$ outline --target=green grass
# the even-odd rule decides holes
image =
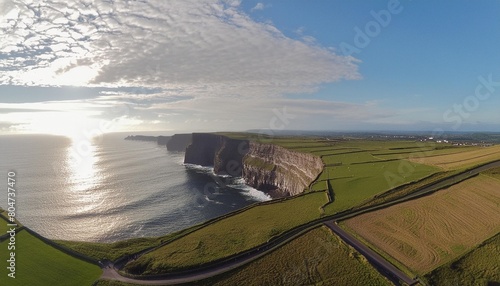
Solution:
[[[335,196],[334,202],[325,208],[326,213],[329,214],[348,209],[360,204],[376,195],[387,191],[403,184],[421,179],[437,172],[438,168],[402,160],[382,162],[346,165],[331,167],[327,167],[326,178],[330,175],[330,180]]]
[[[75,286],[90,285],[99,278],[102,272],[98,266],[80,260],[64,253],[46,244],[23,229],[16,236],[16,278],[14,279],[7,277],[8,269],[5,267],[7,258],[7,241],[0,242],[1,254],[1,260],[5,266],[0,267],[0,273],[2,285],[23,286],[27,285],[48,286],[62,285],[69,286],[73,285]]]
[[[264,243],[270,239],[292,228],[318,218],[321,214],[320,207],[328,201],[325,193],[311,193],[291,199],[275,203],[256,206],[245,211],[215,222],[185,236],[141,257],[137,260],[128,264],[125,269],[129,272],[136,274],[157,274],[192,267],[233,255]]]
[[[308,232],[269,254],[236,270],[196,283],[192,283],[188,285],[212,285],[216,286],[249,285],[340,285],[392,285],[367,262],[365,258],[349,246],[344,243],[326,227],[319,227]]]
[[[493,168],[495,169],[491,169],[487,171],[483,172],[483,174],[500,180],[500,168]]]
[[[429,273],[423,278],[428,281],[430,285],[441,285],[445,286],[450,285],[497,285],[500,281],[500,234],[497,235],[483,243],[473,250],[454,261],[441,266]]]
[[[159,245],[160,243],[160,238],[137,238],[111,243],[96,243],[90,242],[68,241],[55,241],[56,243],[98,260],[102,260],[107,259],[113,261],[124,255],[132,254],[152,246]]]
[[[164,236],[158,237],[135,238],[111,243],[100,243],[77,241],[72,241],[56,240],[55,242],[61,245],[98,260],[102,260],[106,259],[114,261],[124,255],[127,255],[138,252],[151,247],[158,246],[162,243],[170,241],[203,227],[203,224],[199,224]]]
[[[454,146],[447,146],[447,148],[441,148],[435,147],[437,148],[422,147],[421,149],[411,150],[401,150],[397,151],[397,150],[390,152],[379,152],[378,154],[374,152],[373,155],[378,158],[387,160],[388,159],[397,159],[420,158],[429,157],[443,155],[453,154],[465,152],[474,150],[479,149],[479,147],[463,146],[456,147]]]
[[[92,286],[135,286],[139,284],[134,284],[117,281],[109,280],[100,279],[95,285]]]
[[[445,172],[441,172],[435,173],[429,176],[415,182],[412,182],[390,190],[377,196],[363,204],[361,204],[357,207],[365,207],[383,203],[395,200],[401,198],[422,188],[426,186],[434,183],[438,181],[454,175],[458,173],[457,171],[449,171]],[[437,189],[448,186],[447,184],[437,185],[436,188]]]
[[[4,235],[10,228],[7,226],[8,222],[2,218],[0,218],[0,236]]]

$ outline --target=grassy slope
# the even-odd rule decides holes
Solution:
[[[6,234],[6,231],[9,230],[9,227],[7,227],[8,221],[7,221],[0,217],[0,236]]]
[[[16,279],[6,278],[8,271],[6,267],[0,267],[0,275],[2,281],[6,281],[7,285],[20,286],[26,285],[49,286],[61,285],[68,286],[75,285],[73,286],[91,285],[101,274],[101,269],[97,266],[72,257],[46,244],[23,230],[16,235]],[[2,251],[1,259],[6,266],[6,251]],[[1,250],[7,249],[7,241],[3,241],[0,245]]]
[[[330,174],[330,182],[333,188],[335,195],[335,201],[325,209],[328,214],[344,210],[355,206],[379,194],[406,183],[418,180],[428,176],[438,171],[437,168],[419,164],[411,163],[409,161],[400,160],[394,161],[362,164],[346,165],[334,167],[327,167]]]
[[[346,245],[336,236],[324,227],[313,230],[292,241],[284,246],[260,259],[232,272],[224,274],[201,282],[197,285],[215,285],[219,286],[242,285],[359,285],[390,285],[362,256],[350,247]]]
[[[279,234],[294,227],[320,217],[320,207],[327,202],[325,193],[312,193],[296,198],[277,203],[254,207],[246,211],[216,222],[143,256],[137,260],[127,265],[127,269],[135,273],[153,274],[158,273],[163,273],[170,270],[186,268],[198,265],[229,256],[259,245]]]
[[[187,285],[214,285],[218,286],[247,285],[347,285],[392,285],[377,272],[362,256],[349,246],[344,243],[335,235],[324,226],[313,230],[290,242],[279,249],[249,264],[230,272],[226,273],[195,283],[191,283]],[[130,284],[108,281],[99,281],[98,286],[117,286],[134,285]]]
[[[483,174],[493,178],[495,178],[500,180],[500,168],[493,168],[495,169],[491,169],[487,171],[483,172]]]
[[[67,241],[59,240],[54,242],[96,259],[99,260],[107,259],[113,261],[124,255],[135,253],[151,247],[157,246],[164,242],[172,240],[185,235],[190,232],[202,227],[204,225],[200,224],[183,230],[159,237],[150,237],[129,239],[112,243],[100,243],[76,241]]]
[[[432,285],[441,285],[445,286],[452,285],[497,285],[500,281],[500,234],[497,235],[483,243],[475,249],[456,260],[446,264],[425,275],[425,279]],[[496,284],[491,283],[496,282]]]
[[[159,245],[161,240],[158,238],[137,238],[128,240],[120,241],[113,243],[97,243],[89,242],[67,241],[55,241],[59,244],[98,260],[102,260],[107,259],[113,261],[124,255],[135,253],[152,246]]]

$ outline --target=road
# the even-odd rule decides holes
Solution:
[[[333,221],[323,223],[328,227],[343,240],[347,243],[353,247],[364,256],[373,264],[378,268],[404,282],[409,285],[413,285],[419,282],[418,281],[409,277],[405,274],[378,254],[366,246],[358,240],[346,232],[342,229]]]
[[[437,187],[458,181],[457,180],[473,176],[490,169],[500,167],[500,161],[495,161],[450,177],[442,181],[430,185],[408,195],[401,199],[357,210],[350,210],[310,222],[294,229],[286,232],[279,237],[275,238],[260,246],[246,251],[241,254],[220,261],[187,271],[148,277],[150,279],[136,279],[125,277],[119,274],[112,263],[104,266],[101,278],[114,280],[142,285],[172,285],[191,282],[211,277],[235,269],[269,253],[269,252],[278,248],[285,243],[298,237],[312,228],[325,224],[329,227],[343,239],[360,251],[364,255],[388,271],[394,276],[406,282],[406,283],[415,281],[404,274],[391,264],[381,257],[340,229],[335,223],[338,220],[346,219],[364,213],[387,207],[398,203],[404,200],[416,198],[435,191]],[[365,255],[361,250],[367,250],[372,252]],[[402,279],[409,279],[407,282]]]

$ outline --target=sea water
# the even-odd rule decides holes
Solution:
[[[17,219],[25,225],[44,236],[55,239],[107,242],[139,237],[166,235],[238,209],[253,203],[271,199],[266,194],[250,187],[240,178],[215,176],[212,168],[183,164],[184,152],[168,152],[166,147],[149,142],[123,140],[127,134],[107,134],[97,138],[85,141],[58,136],[40,135],[16,135],[0,136],[0,169],[5,179],[4,196],[0,195],[1,208],[7,209],[7,172],[16,171],[16,197]]]

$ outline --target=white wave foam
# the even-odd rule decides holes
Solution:
[[[241,194],[242,194],[248,198],[254,200],[261,202],[259,201],[268,201],[272,199],[271,196],[265,193],[246,184],[245,180],[244,179],[240,177],[235,180],[234,184],[228,186],[242,191]]]
[[[203,173],[214,174],[212,166],[203,166],[194,164],[184,163],[183,165],[189,169],[195,170],[200,172]]]
[[[217,204],[222,205],[223,203],[219,201],[212,199],[208,198],[210,197],[206,195],[204,197],[206,201]]]

